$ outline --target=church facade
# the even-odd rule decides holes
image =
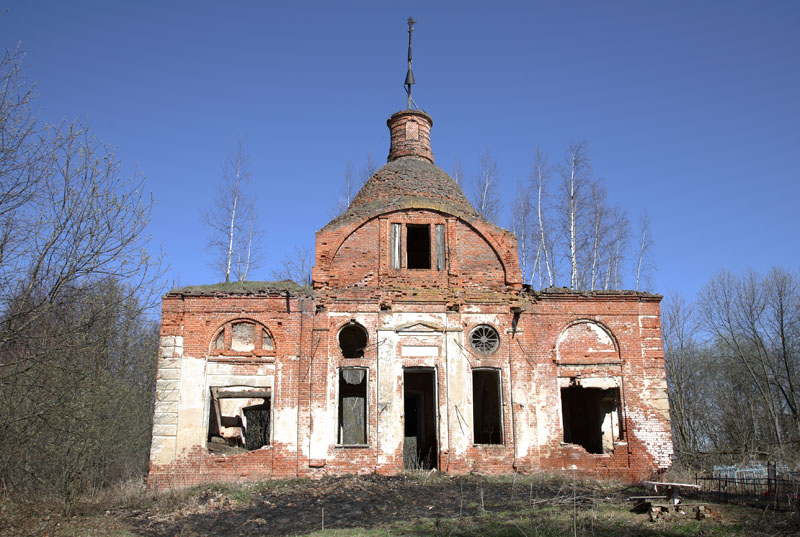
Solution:
[[[419,110],[404,110],[388,119],[391,141],[388,162],[371,177],[345,212],[317,232],[312,290],[285,282],[190,287],[170,292],[164,297],[149,481],[151,488],[170,488],[209,482],[352,473],[394,473],[421,468],[453,473],[507,473],[546,470],[636,480],[666,470],[671,464],[672,447],[660,324],[660,296],[629,291],[577,292],[561,289],[535,291],[522,284],[515,235],[480,218],[453,179],[434,164],[430,141],[432,118]]]

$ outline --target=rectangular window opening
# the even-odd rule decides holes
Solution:
[[[503,444],[501,392],[500,371],[491,369],[473,370],[472,376],[473,384],[473,412],[474,444]]]
[[[346,368],[339,371],[338,422],[338,445],[367,445],[367,368]]]
[[[618,388],[603,389],[599,388],[589,388],[578,386],[570,386],[561,389],[564,442],[582,446],[588,453],[597,454],[612,453],[614,448],[614,442],[622,439],[622,435],[620,419],[620,404]]]
[[[271,389],[253,388],[216,388],[211,388],[211,400],[207,441],[208,451],[216,453],[235,453],[259,449],[270,444]]]
[[[426,224],[408,224],[406,231],[407,235],[406,244],[407,248],[406,253],[408,269],[431,269],[431,247],[430,226]]]

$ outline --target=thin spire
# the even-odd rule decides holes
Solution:
[[[413,26],[416,22],[412,17],[408,17],[408,24],[409,28],[408,32],[409,36],[408,55],[408,69],[405,81],[405,86],[407,94],[407,109],[411,109],[412,103],[416,109],[417,107],[411,96],[411,87],[415,82],[412,67],[412,33],[414,29]]]

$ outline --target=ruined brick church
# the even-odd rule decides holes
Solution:
[[[164,297],[149,481],[152,487],[175,487],[203,482],[351,473],[396,474],[412,467],[454,473],[506,473],[546,470],[637,479],[669,468],[672,448],[660,324],[660,296],[629,291],[575,292],[563,289],[532,290],[522,284],[515,235],[480,218],[453,179],[435,165],[430,143],[432,117],[418,110],[403,110],[388,119],[391,140],[388,161],[368,181],[345,212],[317,232],[312,290],[286,282],[191,287],[173,291]]]
[[[390,145],[388,160],[367,182],[344,213],[317,232],[311,290],[288,281],[199,286],[175,290],[164,296],[149,479],[150,487],[167,488],[210,482],[353,473],[395,474],[410,469],[435,469],[451,473],[506,473],[545,470],[636,480],[668,469],[672,453],[666,379],[661,339],[659,296],[629,291],[577,292],[561,289],[533,290],[522,284],[515,235],[483,219],[472,207],[455,181],[434,163],[430,140],[432,117],[411,107],[411,36],[414,20],[409,18],[408,108],[389,117]]]

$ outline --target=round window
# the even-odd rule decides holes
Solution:
[[[470,343],[473,349],[478,352],[484,354],[490,354],[497,350],[499,343],[499,335],[496,329],[491,326],[483,324],[475,327],[470,334]]]

